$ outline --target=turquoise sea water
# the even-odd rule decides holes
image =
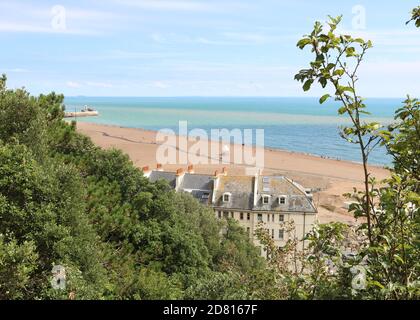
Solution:
[[[201,128],[210,133],[210,129],[232,128],[247,129],[264,129],[265,137],[265,146],[287,150],[360,162],[359,148],[344,141],[339,135],[339,127],[347,123],[346,117],[337,115],[337,104],[332,101],[320,105],[317,98],[274,98],[198,97],[175,97],[171,98],[141,97],[69,97],[65,99],[66,111],[80,110],[86,104],[100,112],[100,117],[77,118],[80,121],[156,130],[169,128],[178,133],[178,121],[188,121],[188,129]],[[380,99],[372,98],[365,101],[371,114],[370,118],[386,124],[392,121],[394,110],[401,105],[402,99]],[[383,149],[378,149],[371,154],[371,163],[382,165],[390,164],[390,159]]]

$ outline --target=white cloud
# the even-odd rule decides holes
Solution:
[[[280,42],[287,40],[294,40],[298,37],[288,36],[281,36],[257,33],[224,32],[218,35],[218,38],[211,38],[200,36],[194,36],[171,33],[164,35],[157,33],[150,34],[150,38],[155,42],[163,44],[172,43],[195,43],[209,45],[231,46],[244,45],[256,45]]]
[[[87,81],[80,82],[76,81],[67,81],[66,83],[67,87],[74,88],[80,88],[84,86],[94,87],[99,88],[113,88],[114,86],[113,84],[106,82]]]
[[[126,5],[144,9],[155,10],[182,11],[211,11],[215,9],[214,5],[208,2],[185,0],[117,0],[119,1],[114,1],[120,5],[124,4]]]
[[[112,88],[113,86],[114,85],[106,82],[99,82],[87,81],[86,83],[88,86],[104,88]]]
[[[382,74],[395,75],[399,74],[403,76],[412,74],[413,75],[418,76],[418,72],[420,69],[420,61],[405,62],[399,61],[392,61],[384,59],[383,60],[371,61],[367,62],[360,68],[361,72],[365,72],[368,74],[373,74],[378,73]]]
[[[9,22],[0,22],[0,32],[14,32],[37,33],[43,33],[58,34],[81,35],[94,35],[99,33],[93,30],[73,29],[55,29],[49,26],[45,26],[34,24],[29,24]]]
[[[150,35],[150,37],[153,41],[158,43],[162,43],[166,42],[166,38],[160,34],[158,33],[154,33]]]
[[[10,69],[5,69],[4,72],[11,73],[28,73],[29,71],[28,69],[22,68],[14,68]]]
[[[162,81],[154,81],[152,84],[152,86],[157,88],[164,89],[169,88],[169,85],[166,83]]]
[[[354,37],[358,37],[362,38],[366,40],[372,40],[374,46],[401,46],[420,47],[420,30],[414,29],[407,29],[385,30],[354,30],[338,29],[337,32],[339,33],[352,35]]]
[[[267,34],[259,33],[234,32],[224,32],[222,35],[226,38],[237,42],[247,44],[245,43],[254,44],[261,44],[266,43],[279,42],[285,40],[293,40],[297,38],[298,37],[288,36],[279,36]]]
[[[67,81],[66,84],[68,87],[73,88],[80,88],[81,86],[81,84],[77,82],[71,81]]]

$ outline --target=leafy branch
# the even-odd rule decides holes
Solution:
[[[357,94],[358,71],[367,52],[372,46],[372,42],[346,35],[337,34],[337,26],[342,21],[342,16],[334,18],[330,16],[328,23],[329,29],[324,32],[321,22],[315,23],[312,33],[303,37],[296,45],[301,49],[309,47],[316,58],[310,64],[310,68],[301,70],[295,76],[295,80],[302,82],[304,91],[309,91],[312,85],[317,80],[323,89],[330,85],[334,90],[335,101],[339,101],[342,105],[338,109],[338,115],[348,115],[352,125],[342,128],[340,134],[346,141],[358,145],[361,152],[364,174],[364,212],[367,219],[368,236],[370,243],[375,243],[372,234],[372,214],[373,209],[369,188],[370,174],[368,170],[368,161],[370,153],[380,142],[378,131],[381,126],[376,122],[366,122],[361,116],[371,114],[367,111],[363,98]],[[325,94],[319,100],[321,104],[331,98],[331,94]]]

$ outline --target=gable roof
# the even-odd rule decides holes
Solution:
[[[179,188],[183,190],[204,190],[211,191],[213,188],[213,177],[209,175],[199,174],[186,173],[183,178]]]
[[[302,186],[291,180],[283,176],[258,176],[257,201],[254,207],[253,210],[276,211],[301,212],[316,212],[312,199],[308,196]],[[270,196],[267,204],[263,204],[262,197],[266,195]],[[279,197],[284,196],[286,200],[284,204],[279,203]]]
[[[208,175],[200,174],[186,173],[183,177],[181,182],[179,187],[178,185],[178,190],[188,192],[195,198],[200,202],[204,204],[210,204],[212,196],[213,190],[213,185],[214,181],[212,176]]]
[[[214,206],[224,208],[243,210],[251,210],[253,206],[254,192],[253,193],[254,185],[254,181],[255,177],[251,176],[220,176],[219,184],[216,192]],[[225,203],[222,198],[224,193],[230,193],[230,201]]]
[[[149,176],[150,182],[155,182],[159,180],[166,180],[172,188],[189,193],[201,203],[221,208],[240,210],[271,211],[288,212],[317,213],[312,198],[307,195],[304,188],[300,185],[284,176],[233,176],[219,175],[215,191],[215,180],[214,176],[202,174],[186,173],[178,180],[181,185],[176,186],[177,180],[177,173],[161,171],[152,171]],[[223,202],[223,194],[229,193],[230,197],[228,202]],[[268,203],[264,204],[261,198],[265,195],[269,196]],[[280,203],[279,198],[285,196],[285,203]],[[254,193],[256,201],[254,206]],[[212,202],[214,192],[214,202]],[[256,190],[254,190],[256,184]]]

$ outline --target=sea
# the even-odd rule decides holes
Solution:
[[[252,97],[66,97],[65,102],[66,111],[78,111],[86,105],[99,111],[99,117],[77,118],[77,121],[155,130],[170,129],[177,133],[179,129],[179,121],[187,121],[188,130],[197,129],[203,129],[210,135],[211,129],[254,129],[264,129],[264,147],[298,152],[336,159],[361,162],[360,150],[357,145],[351,144],[339,136],[340,128],[350,124],[347,116],[336,114],[340,103],[333,101],[328,101],[321,105],[318,98]],[[371,115],[364,116],[367,121],[376,121],[384,125],[392,123],[395,110],[401,106],[404,99],[388,98],[371,98],[364,101]],[[383,147],[379,147],[371,152],[369,163],[382,166],[391,166],[391,159]]]

